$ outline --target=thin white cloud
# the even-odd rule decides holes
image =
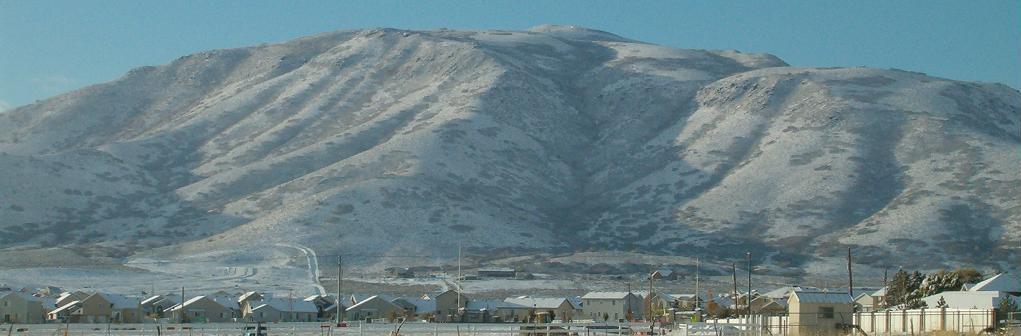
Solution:
[[[9,103],[5,100],[0,100],[0,112],[4,112],[11,108],[12,107],[10,103]]]

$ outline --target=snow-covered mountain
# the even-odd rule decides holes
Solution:
[[[122,257],[157,247],[176,253],[244,248],[269,244],[301,244],[319,252],[373,255],[449,255],[458,241],[475,253],[511,254],[544,251],[628,250],[655,254],[741,256],[750,249],[765,263],[796,267],[813,258],[838,255],[848,246],[854,246],[862,264],[930,267],[959,264],[1017,265],[1021,258],[1021,175],[1021,93],[1004,85],[955,81],[905,71],[862,68],[793,68],[772,55],[668,48],[577,27],[542,26],[526,31],[414,31],[383,29],[332,32],[278,44],[206,52],[183,57],[167,65],[134,69],[121,78],[0,113],[0,247],[10,250],[62,246]]]

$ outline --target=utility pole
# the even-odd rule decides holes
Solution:
[[[291,289],[290,288],[288,293],[289,313],[289,317],[288,322],[293,322],[294,320],[294,316],[295,314],[293,308],[293,294]]]
[[[343,270],[344,262],[344,257],[337,253],[337,315],[337,326],[340,327],[340,304],[344,301],[341,297],[340,290],[340,283],[344,276]]]
[[[625,304],[626,308],[625,315],[625,319],[627,319],[629,323],[633,317],[633,313],[630,305],[631,301],[632,293],[631,288],[631,284],[629,281],[627,285],[628,292],[626,297],[625,298]]]
[[[752,314],[752,306],[751,302],[752,298],[751,291],[751,275],[752,271],[751,260],[751,253],[746,251],[746,255],[748,264],[748,291],[747,295],[746,300],[748,314],[748,318],[750,321]]]
[[[847,260],[848,282],[848,295],[854,298],[853,289],[852,261],[851,250],[852,248],[848,247],[847,252]]]
[[[179,323],[184,323],[184,320],[186,315],[185,306],[184,304],[186,300],[185,297],[185,287],[183,286],[182,285],[181,290],[180,308],[179,311]]]
[[[696,257],[696,265],[695,290],[695,294],[694,298],[695,302],[695,308],[700,308],[700,296],[699,291],[700,293],[699,283],[700,263],[699,258]]]
[[[459,239],[458,244],[458,252],[457,277],[455,280],[456,290],[455,292],[457,300],[457,315],[460,316],[461,304],[461,286],[460,282],[462,277],[462,249],[461,242]]]
[[[732,262],[732,268],[733,290],[733,296],[732,296],[734,307],[735,309],[737,307],[739,296],[736,277],[736,262]]]

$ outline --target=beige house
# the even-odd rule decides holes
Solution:
[[[860,307],[862,311],[867,312],[879,310],[885,307],[886,287],[873,292],[868,292],[860,294],[855,298],[856,305]]]
[[[431,298],[435,301],[436,312],[433,314],[437,322],[448,322],[456,320],[460,310],[464,309],[469,299],[467,296],[454,290],[448,290]],[[461,300],[457,300],[459,296]]]
[[[790,335],[796,336],[801,335],[834,335],[841,334],[848,325],[852,324],[854,303],[850,295],[846,293],[795,291],[788,298],[788,304]]]
[[[313,302],[306,301],[301,298],[267,298],[260,300],[251,300],[245,301],[242,307],[242,316],[246,321],[259,322],[309,322],[316,321],[319,311]]]
[[[141,319],[142,313],[138,300],[120,295],[112,294],[94,293],[81,300],[72,301],[51,311],[48,315],[48,319],[76,323],[138,323]]]
[[[390,319],[391,317],[404,316],[405,312],[401,307],[382,297],[378,296],[371,296],[346,309],[346,316],[348,320],[352,320],[383,319]]]
[[[543,322],[550,322],[557,320],[568,322],[579,316],[580,316],[580,308],[576,307],[567,298],[548,298],[517,297],[504,299],[504,304],[499,306],[497,310],[503,321],[531,321],[530,316],[534,315],[536,320]]]
[[[0,323],[41,323],[45,322],[48,312],[54,309],[54,300],[42,297],[39,297],[20,292],[7,292],[5,293],[0,293]]]
[[[145,299],[140,302],[140,307],[144,315],[149,317],[156,318],[165,317],[164,312],[169,309],[175,306],[179,303],[176,296],[153,295]]]
[[[166,310],[164,315],[174,321],[180,321],[193,323],[198,322],[204,323],[211,322],[229,322],[234,320],[234,313],[231,309],[207,296],[197,296],[186,301],[182,304],[176,305]]]
[[[624,292],[590,292],[581,297],[584,314],[587,318],[602,323],[604,315],[608,321],[617,321],[626,320],[629,316],[633,319],[640,319],[642,315],[642,299],[632,293]]]

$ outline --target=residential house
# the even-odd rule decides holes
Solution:
[[[397,298],[390,301],[400,307],[405,311],[405,316],[412,319],[425,320],[427,321],[434,320],[436,309],[436,302],[426,296],[423,298]]]
[[[58,307],[64,306],[73,301],[78,301],[83,300],[91,294],[79,291],[75,291],[73,292],[64,292],[58,295],[56,299],[55,305]]]
[[[868,312],[879,310],[886,307],[886,296],[887,286],[872,292],[861,293],[855,297],[855,303],[860,308],[859,311]]]
[[[1000,273],[976,284],[969,286],[967,290],[973,292],[993,291],[994,292],[1004,292],[1014,296],[1021,296],[1021,278],[1011,276],[1006,273]]]
[[[161,318],[165,316],[164,312],[180,303],[176,296],[154,295],[145,299],[140,302],[140,308],[145,316],[156,318]]]
[[[947,291],[926,297],[922,299],[928,308],[938,308],[941,297],[946,304],[946,308],[967,309],[994,309],[999,307],[1002,300],[1013,300],[1021,307],[1021,298],[1014,296],[1007,292],[993,291]]]
[[[457,320],[459,313],[465,306],[469,300],[467,296],[454,290],[448,290],[432,297],[435,302],[436,310],[434,314],[436,321],[441,322],[449,322]]]
[[[329,295],[314,295],[307,297],[303,300],[309,302],[316,306],[318,312],[316,317],[322,320],[326,320],[330,316],[334,316],[330,313],[335,313],[335,301],[333,297]],[[333,308],[332,310],[329,308]]]
[[[265,296],[261,293],[254,291],[250,291],[244,293],[238,297],[237,302],[239,307],[243,310],[247,302],[252,301],[257,301],[262,300],[269,296],[267,295]]]
[[[500,322],[505,321],[500,315],[501,309],[507,305],[503,300],[493,299],[474,299],[469,301],[464,305],[463,313],[457,316],[456,322],[467,323],[483,323]]]
[[[72,301],[57,308],[48,314],[48,319],[76,323],[139,323],[142,313],[138,299],[116,294],[94,293],[81,300]]]
[[[47,321],[64,322],[80,322],[80,314],[77,314],[81,306],[82,301],[72,301],[56,308],[48,313],[47,314]]]
[[[118,294],[98,293],[110,304],[112,322],[117,323],[137,323],[142,321],[143,313],[140,307],[140,299],[135,297],[129,297]]]
[[[769,302],[757,308],[756,313],[761,315],[774,316],[784,315],[788,313],[788,308],[787,301],[777,300],[770,300]],[[753,304],[756,302],[753,300]]]
[[[54,298],[59,297],[59,295],[64,292],[61,288],[53,286],[45,286],[38,289],[35,293],[39,295],[37,296]]]
[[[790,334],[794,336],[805,335],[833,335],[842,334],[848,325],[852,324],[854,305],[852,297],[846,293],[817,292],[803,291],[793,291],[788,300],[788,323],[790,327]]]
[[[385,269],[387,277],[393,278],[414,278],[414,272],[410,268],[404,267],[389,267]]]
[[[676,299],[674,305],[679,311],[693,311],[696,307],[700,306],[705,302],[704,298],[695,294],[681,293],[675,294],[668,294]]]
[[[589,292],[581,297],[583,304],[585,315],[590,319],[597,321],[604,321],[604,316],[610,321],[620,321],[629,319],[639,319],[642,315],[641,308],[643,300],[633,293],[625,292]]]
[[[769,311],[775,313],[778,307],[783,307],[783,311],[786,311],[786,301],[774,299],[764,295],[759,295],[755,293],[751,301],[751,309],[753,314],[764,314],[768,312],[764,309],[768,306],[772,307]],[[778,305],[781,301],[785,304]]]
[[[169,317],[172,321],[176,321],[192,323],[205,323],[228,322],[233,321],[235,312],[222,303],[214,300],[209,296],[196,296],[182,303],[165,310],[165,316]]]
[[[377,295],[365,299],[346,309],[346,316],[348,320],[352,320],[389,319],[405,315],[404,309],[383,297]]]
[[[296,298],[271,298],[265,297],[261,300],[248,300],[242,308],[242,315],[245,320],[255,322],[307,322],[316,321],[319,312],[316,306],[311,302]]]
[[[504,321],[529,321],[532,316],[542,322],[550,322],[557,320],[568,322],[579,316],[579,310],[568,298],[538,298],[523,296],[522,297],[508,298],[503,300],[505,304],[499,307],[499,314]]]
[[[680,274],[672,269],[666,268],[661,268],[663,269],[658,269],[652,272],[651,277],[655,280],[677,280],[680,278]]]
[[[667,320],[671,320],[674,311],[676,311],[675,304],[676,298],[671,295],[666,293],[641,291],[643,292],[635,292],[642,300],[642,318],[648,320],[655,318],[661,318],[665,317]]]
[[[716,296],[711,298],[705,303],[704,310],[709,315],[718,317],[728,315],[728,313],[734,311],[737,307],[735,301],[730,294],[719,294]]]
[[[55,300],[51,298],[40,297],[21,292],[4,292],[0,294],[0,322],[13,324],[16,323],[28,324],[35,323],[42,323],[46,321],[48,312],[55,309]]]
[[[478,269],[477,273],[479,277],[504,278],[514,278],[516,273],[514,269],[510,268],[487,268],[485,269]]]

